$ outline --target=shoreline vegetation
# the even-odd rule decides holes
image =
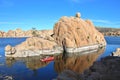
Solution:
[[[93,50],[97,49],[106,45],[106,42],[103,35],[98,31],[90,20],[85,20],[81,19],[81,15],[82,14],[78,13],[74,16],[76,17],[69,17],[65,16],[61,17],[59,21],[56,23],[55,24],[53,30],[45,30],[39,31],[34,28],[31,30],[27,31],[23,31],[20,29],[16,29],[18,30],[12,31],[12,30],[7,32],[7,33],[2,32],[1,35],[4,36],[4,35],[9,37],[12,36],[17,37],[21,36],[28,37],[25,41],[20,44],[13,47],[11,45],[7,45],[5,48],[5,56],[8,57],[24,57],[35,56],[39,56],[41,54],[49,54],[66,53],[74,53],[89,50]]]

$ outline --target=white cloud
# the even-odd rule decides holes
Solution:
[[[98,24],[102,25],[101,24],[106,26],[119,27],[120,29],[120,21],[113,21],[107,20],[97,19],[99,20],[95,19],[89,19],[91,20],[95,23]]]
[[[91,19],[93,22],[102,23],[110,24],[112,22],[108,20],[104,20],[100,19],[102,20],[98,19],[100,20],[92,19]]]
[[[120,21],[112,21],[99,19],[98,20],[96,19],[89,19],[96,23],[100,23],[107,24],[116,25],[120,25]]]

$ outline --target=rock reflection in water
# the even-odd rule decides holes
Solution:
[[[41,57],[28,57],[26,58],[6,58],[6,63],[5,68],[2,69],[4,69],[4,73],[1,74],[4,75],[9,75],[13,76],[13,79],[18,80],[51,80],[57,76],[57,74],[54,69],[54,65],[53,67],[54,62],[53,61],[51,62],[42,62],[40,61]]]
[[[87,69],[92,65],[95,60],[96,62],[96,60],[99,56],[101,54],[104,52],[104,49],[100,49],[102,50],[92,51],[94,52],[89,52],[86,54],[80,54],[82,53],[78,54],[80,53],[72,54],[67,54],[67,55],[63,57],[63,55],[62,54],[58,56],[56,56],[54,64],[55,70],[59,73],[60,73],[65,70],[70,70],[74,71],[78,73],[82,73],[83,71]]]
[[[50,63],[51,62],[42,62],[40,61],[40,57],[29,57],[25,58],[6,58],[6,63],[8,67],[10,67],[15,63],[18,61],[22,61],[26,66],[28,68],[32,70],[35,70],[43,67]]]

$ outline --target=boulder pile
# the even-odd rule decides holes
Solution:
[[[83,51],[86,50],[93,50],[106,45],[106,42],[103,35],[98,31],[96,29],[93,24],[90,20],[85,20],[81,19],[81,15],[82,14],[78,13],[74,16],[76,17],[67,17],[65,16],[61,18],[60,19],[54,26],[53,32],[52,30],[46,30],[38,31],[36,30],[23,32],[22,30],[18,29],[15,31],[7,31],[9,32],[5,35],[14,36],[27,36],[31,37],[29,38],[24,42],[16,46],[15,47],[15,55],[12,57],[21,57],[20,54],[25,55],[27,55],[23,57],[30,56],[34,56],[42,54],[49,54],[54,53],[52,54],[66,52],[70,53]],[[6,50],[7,54],[9,51]],[[4,33],[3,31],[2,33]],[[20,55],[17,55],[18,54]]]

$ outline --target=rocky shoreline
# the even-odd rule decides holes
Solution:
[[[115,31],[117,32],[104,32],[103,35],[106,36],[115,36],[119,37],[120,35],[120,31]]]
[[[45,50],[38,50],[32,51],[34,50],[28,50],[18,51],[14,54],[10,54],[9,56],[9,52],[6,51],[5,54],[6,57],[30,57],[34,56],[47,55],[52,55],[59,54],[63,52],[63,49],[61,48],[56,48],[58,49]]]
[[[120,78],[120,70],[119,72],[120,68],[120,58],[118,54],[120,54],[120,49],[119,47],[116,51],[115,53],[114,51],[114,55],[105,57],[106,58],[103,58],[99,61],[94,62],[92,66],[88,69],[86,70],[81,74],[79,74],[70,70],[66,70],[61,73],[57,78],[56,80],[119,80]]]
[[[112,52],[111,56],[120,56],[120,48],[118,48],[117,47],[116,52]]]
[[[15,52],[17,54],[14,54],[14,51],[15,51],[14,49],[11,53],[10,51],[6,49],[5,56],[8,57],[29,57],[34,56],[47,55],[52,55],[59,54],[64,52],[62,47],[58,47],[54,49],[44,50],[46,49],[40,50],[34,50],[36,51],[31,50],[27,50],[19,51]],[[98,45],[84,46],[77,48],[67,48],[65,51],[65,52],[73,54],[73,53],[77,53],[84,52],[82,53],[90,51],[92,51],[90,52],[95,51],[96,51],[101,48],[99,44]],[[9,55],[10,54],[12,55]]]

